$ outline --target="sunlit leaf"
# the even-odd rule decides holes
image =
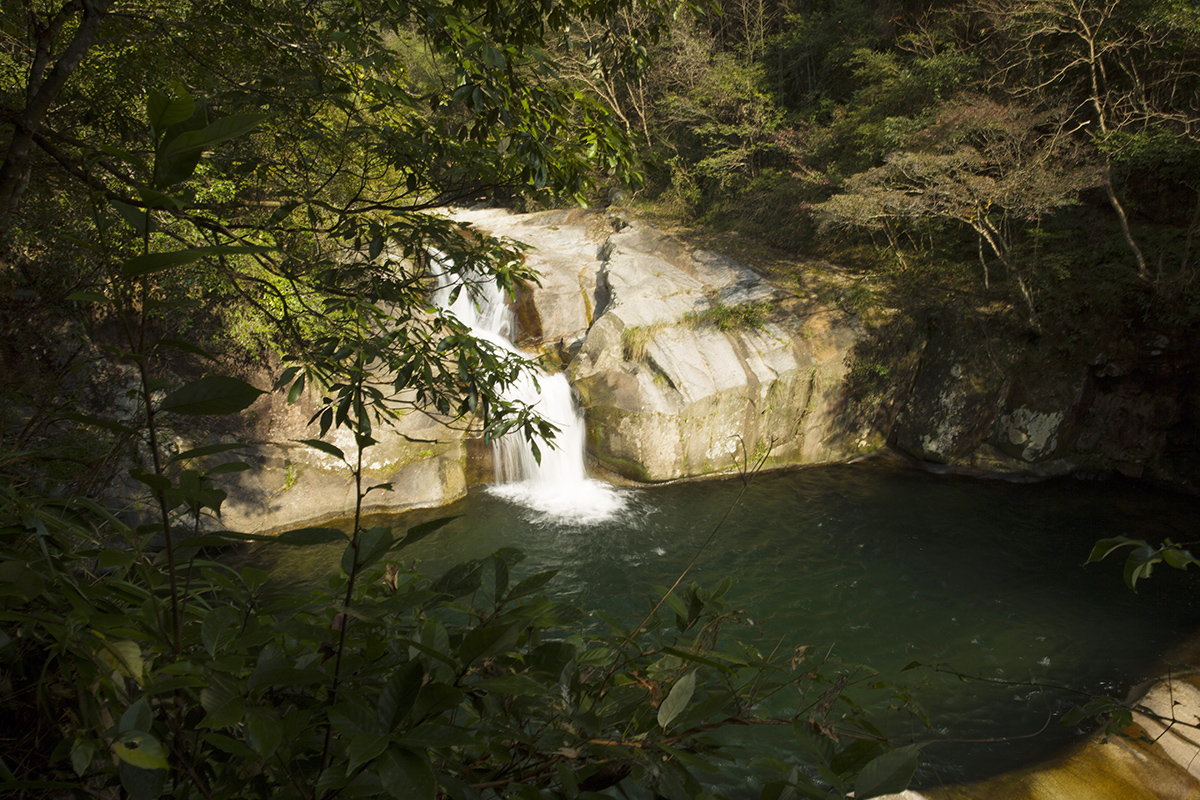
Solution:
[[[113,751],[121,760],[135,767],[143,769],[159,769],[164,770],[168,768],[167,753],[159,741],[153,736],[148,733],[138,731],[125,734],[113,745]]]
[[[696,674],[694,670],[687,673],[676,681],[667,696],[662,702],[658,709],[657,718],[658,723],[664,730],[681,713],[685,710],[693,695],[696,683]]]

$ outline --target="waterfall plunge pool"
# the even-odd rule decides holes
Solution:
[[[1122,534],[1156,541],[1164,537],[1188,541],[1199,502],[1129,482],[1060,480],[1030,485],[942,476],[863,464],[815,468],[757,476],[687,578],[712,589],[726,574],[735,580],[728,596],[755,623],[736,634],[772,647],[782,636],[787,644],[831,648],[842,659],[873,667],[890,683],[909,689],[931,719],[933,730],[911,729],[907,716],[895,735],[947,740],[925,747],[917,785],[973,779],[1039,761],[1081,735],[1056,723],[1063,712],[1093,693],[1117,693],[1160,672],[1164,653],[1198,628],[1200,607],[1185,587],[1189,576],[1163,568],[1133,594],[1122,582],[1121,559],[1083,566],[1095,539]],[[516,547],[529,554],[515,578],[547,569],[561,570],[546,592],[589,608],[602,608],[635,625],[655,598],[651,585],[671,585],[743,488],[737,478],[618,490],[625,507],[603,522],[563,521],[500,496],[503,490],[480,489],[436,514],[462,517],[402,553],[431,576],[465,559],[484,557],[502,547]],[[280,580],[308,582],[338,570],[341,549],[268,547],[252,555]],[[924,669],[902,671],[913,660],[988,680],[967,680]],[[1068,688],[1055,689],[991,681],[1030,681]],[[413,521],[401,516],[384,522],[404,528]],[[995,742],[960,741],[1025,737]]]

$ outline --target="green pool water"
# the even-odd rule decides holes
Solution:
[[[972,779],[1041,760],[1082,734],[1057,723],[1060,714],[1093,693],[1116,692],[1157,673],[1167,650],[1198,629],[1200,611],[1185,575],[1164,569],[1135,594],[1123,585],[1119,561],[1083,566],[1095,539],[1120,534],[1150,539],[1191,540],[1199,503],[1193,498],[1156,491],[1133,482],[1061,480],[1027,485],[979,480],[854,464],[755,477],[688,578],[713,587],[726,574],[735,580],[729,594],[753,623],[739,634],[760,641],[813,645],[879,671],[887,681],[910,690],[930,718],[932,728],[915,727],[910,718],[880,721],[895,736],[938,740],[925,748],[917,785]],[[403,554],[431,574],[510,545],[528,553],[521,571],[561,570],[547,590],[556,597],[606,609],[635,623],[653,600],[652,584],[671,584],[744,488],[738,479],[620,490],[624,508],[607,521],[587,524],[552,519],[482,489],[438,513],[462,517]],[[267,561],[278,579],[302,582],[337,569],[341,551],[267,547],[252,557]],[[903,671],[913,660],[988,680],[967,680],[923,668]],[[746,745],[755,750],[786,752],[787,742],[765,739]],[[405,527],[413,518],[397,517],[393,524]]]

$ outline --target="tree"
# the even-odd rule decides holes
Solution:
[[[969,228],[978,238],[985,288],[990,283],[984,246],[1002,263],[1015,282],[1033,323],[1036,318],[1035,304],[1022,266],[1011,257],[1015,240],[1024,230],[1057,208],[1077,202],[1079,192],[1102,181],[1095,168],[1083,162],[1062,121],[1017,105],[1001,105],[983,98],[966,96],[944,106],[936,121],[912,139],[925,147],[891,153],[882,165],[848,179],[846,191],[815,207],[823,229],[854,227],[884,230],[893,249],[900,253],[898,226],[930,219],[952,220]]]
[[[1135,147],[1137,138],[1163,133],[1192,142],[1193,149],[1200,133],[1200,109],[1195,100],[1200,84],[1200,14],[1194,4],[1179,2],[1154,3],[1135,0],[1039,0],[1033,3],[990,5],[990,21],[1001,37],[998,74],[1016,93],[1046,105],[1069,107],[1078,125],[1098,147],[1106,171],[1102,185],[1142,279],[1150,278],[1147,260],[1131,226],[1129,216],[1115,186],[1113,171],[1123,160],[1125,147]]]
[[[456,276],[481,275],[507,285],[530,277],[512,248],[487,244],[432,211],[456,199],[518,192],[544,201],[581,199],[597,174],[633,182],[634,148],[598,100],[558,82],[547,46],[573,20],[599,22],[629,6],[620,0],[551,1],[514,8],[488,0],[459,3],[253,2],[143,4],[88,1],[4,6],[3,165],[0,169],[0,233],[9,291],[34,293],[42,302],[10,309],[4,330],[28,337],[40,328],[36,314],[60,315],[64,297],[98,289],[115,298],[123,281],[143,282],[124,302],[125,312],[160,294],[203,303],[199,311],[148,314],[163,332],[234,313],[253,316],[277,350],[312,364],[340,350],[328,337],[355,330],[360,315],[348,312],[343,325],[329,303],[363,302],[413,335],[380,352],[379,372],[419,377],[418,402],[446,413],[478,405],[489,424],[501,423],[495,390],[510,372],[505,357],[457,332],[449,339],[428,323],[423,253],[431,246],[451,254]],[[591,43],[604,69],[625,69],[638,53],[638,36],[654,36],[664,23],[661,13],[636,30],[599,36]],[[476,370],[481,354],[493,369]]]

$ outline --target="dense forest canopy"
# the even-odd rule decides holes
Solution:
[[[1191,283],[1200,213],[1200,99],[1200,17],[1194,3],[1129,1],[871,3],[846,1],[806,3],[731,2],[674,36],[647,79],[625,91],[624,106],[646,131],[656,158],[656,188],[682,212],[715,226],[730,218],[781,247],[831,255],[867,234],[880,250],[869,257],[879,270],[916,266],[977,293],[998,276],[1036,329],[1042,307],[1057,304],[1073,279],[1119,264],[1144,281]],[[950,266],[973,270],[972,283],[963,283]],[[935,276],[908,274],[904,281],[919,286]]]
[[[741,234],[787,259],[822,258],[852,269],[856,288],[837,297],[878,335],[848,373],[859,400],[887,391],[889,342],[951,302],[1028,337],[1079,341],[1102,325],[1194,328],[1200,304],[1200,10],[1192,0],[734,0],[689,5],[659,0],[418,0],[162,0],[15,0],[0,8],[0,661],[9,713],[0,777],[25,791],[152,797],[546,796],[584,797],[630,778],[671,799],[704,795],[696,776],[719,751],[712,727],[750,724],[762,696],[799,686],[801,702],[790,724],[807,769],[786,767],[762,796],[867,797],[903,786],[916,768],[916,747],[894,747],[841,699],[854,674],[795,650],[773,660],[723,635],[737,617],[719,590],[681,589],[668,598],[678,634],[657,618],[584,630],[577,613],[536,596],[548,573],[509,585],[519,554],[502,552],[430,581],[386,563],[400,548],[437,528],[293,531],[284,546],[345,540],[344,572],[316,596],[268,584],[264,573],[206,563],[204,549],[238,537],[204,532],[223,501],[220,475],[249,465],[204,460],[238,446],[228,440],[172,451],[168,439],[197,443],[266,390],[243,379],[268,372],[291,399],[316,391],[312,446],[342,460],[364,498],[362,453],[375,444],[374,431],[404,405],[477,422],[488,436],[547,428],[528,408],[501,399],[521,360],[478,341],[427,303],[439,268],[459,283],[535,281],[516,244],[489,239],[437,213],[451,203],[486,201],[528,208],[629,198],[647,214]],[[142,516],[100,502],[115,479],[143,487]],[[315,437],[336,428],[351,432],[349,453]]]

